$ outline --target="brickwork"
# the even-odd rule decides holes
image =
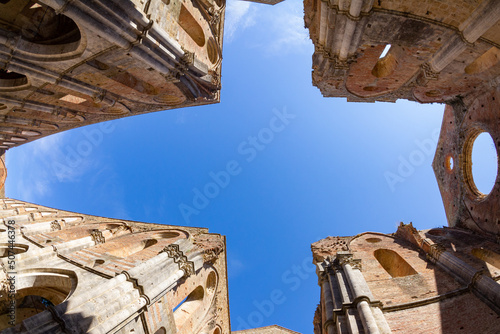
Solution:
[[[416,334],[439,333],[470,333],[493,334],[498,333],[499,327],[498,323],[499,321],[498,315],[489,308],[470,293],[464,293],[464,294],[441,301],[443,302],[430,304],[419,307],[402,310],[395,312],[383,313],[390,324],[393,333],[412,333]],[[475,315],[471,317],[471,312]]]
[[[492,138],[498,155],[500,151],[500,130],[498,120],[500,116],[500,2],[492,0],[426,1],[369,0],[323,1],[306,0],[304,4],[305,22],[314,45],[312,81],[325,97],[344,97],[353,102],[391,102],[402,99],[423,103],[446,103],[441,132],[433,163],[433,167],[442,198],[449,226],[463,228],[481,235],[482,240],[498,241],[500,237],[500,176],[498,172],[491,192],[485,195],[477,189],[472,176],[472,149],[474,141],[480,133],[487,132]],[[444,290],[453,288],[437,269],[424,270],[417,261],[411,265],[431,288],[432,293],[441,293],[435,288],[438,282]],[[472,255],[470,247],[462,243],[460,247],[467,251],[456,254],[462,266],[478,267],[477,256]],[[378,272],[373,266],[374,256],[362,253],[369,271],[365,274],[371,289],[380,289],[376,284],[372,284],[371,270]],[[497,247],[492,243],[486,243],[474,249],[476,255],[488,257],[488,251],[497,252]],[[388,263],[401,260],[388,251],[378,253]],[[416,259],[409,250],[398,248],[403,260]],[[313,247],[314,261],[321,262],[326,256]],[[390,277],[386,272],[384,284],[393,284],[401,278]],[[447,241],[446,248],[452,254],[453,245],[461,243]],[[483,265],[494,277],[497,271],[488,264]],[[416,247],[432,247],[426,242]],[[440,278],[427,281],[432,274]],[[428,238],[430,242],[439,237],[433,236]],[[424,298],[416,292],[415,299]],[[351,244],[360,243],[354,239]]]
[[[350,246],[355,257],[362,259],[362,269],[363,275],[376,299],[381,300],[383,304],[387,306],[418,301],[430,298],[458,289],[461,285],[439,268],[419,257],[418,249],[410,244],[392,237],[368,232],[361,235],[355,238],[351,241]],[[381,265],[374,255],[374,252],[379,249],[388,249],[394,251],[404,259],[419,274],[399,277],[392,277]],[[397,265],[395,262],[390,265]]]
[[[33,1],[13,0],[1,5],[0,44],[0,151],[64,130],[113,119],[149,112],[219,102],[222,41],[225,1],[129,1],[113,1],[81,2],[45,0],[37,3]],[[38,22],[41,13],[45,13],[43,22]]]
[[[227,287],[227,274],[225,254],[225,238],[216,234],[209,234],[207,229],[143,223],[92,216],[58,210],[7,198],[0,200],[0,218],[7,228],[0,231],[0,236],[4,250],[0,263],[3,269],[0,279],[2,289],[7,289],[11,278],[16,280],[17,319],[15,327],[8,323],[8,294],[3,294],[0,300],[0,332],[5,333],[39,333],[68,331],[76,332],[129,333],[172,333],[185,334],[218,332],[225,334],[230,333]],[[11,239],[12,231],[15,231],[16,273],[9,269],[7,240]],[[46,302],[34,310],[28,307],[27,294]]]
[[[500,218],[498,214],[500,210],[500,176],[498,175],[492,191],[488,194],[483,194],[478,191],[474,183],[471,170],[472,166],[471,154],[474,139],[483,131],[489,133],[493,139],[499,153],[500,151],[500,126],[497,121],[500,116],[500,93],[498,87],[493,93],[480,95],[479,97],[467,100],[458,100],[451,105],[446,107],[440,136],[433,164],[436,177],[441,193],[448,221],[451,226],[462,226],[479,232],[500,235]],[[455,163],[452,169],[446,164],[451,157]]]
[[[495,333],[500,330],[500,312],[496,295],[500,293],[500,246],[490,238],[466,229],[450,228],[438,228],[419,232],[409,225],[402,224],[394,235],[367,232],[345,240],[350,240],[344,250],[331,247],[332,237],[321,240],[311,246],[316,265],[321,289],[321,299],[314,318],[314,334],[328,334],[331,327],[340,328],[342,333],[368,332],[376,326],[381,333]],[[371,315],[360,316],[362,297],[371,303]],[[483,291],[480,282],[488,279],[487,289]],[[342,260],[347,256],[353,259],[346,262]],[[344,314],[344,309],[352,310]],[[372,322],[366,320],[372,316]],[[384,320],[388,327],[384,327]]]

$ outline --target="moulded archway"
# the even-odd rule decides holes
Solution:
[[[497,253],[493,251],[484,249],[482,248],[473,248],[471,252],[475,257],[486,262],[495,267],[500,269],[500,254]]]
[[[83,39],[82,33],[75,21],[65,15],[56,13],[52,8],[42,3],[35,1],[12,0],[9,4],[8,10],[3,11],[0,15],[0,19],[7,23],[10,30],[16,32],[21,37],[16,45],[16,51],[30,58],[45,61],[54,61],[68,59],[79,56],[84,51],[85,43],[82,43]]]
[[[17,324],[32,316],[61,303],[69,297],[76,288],[77,282],[77,278],[74,272],[67,270],[29,269],[31,270],[21,271],[15,276],[15,299],[16,311],[15,323]],[[12,300],[10,294],[2,294],[0,297],[0,330],[11,327],[9,315],[9,306]]]
[[[29,87],[29,80],[25,75],[18,73],[1,69],[0,70],[0,91],[13,91],[25,89]],[[6,109],[8,108],[4,105],[0,107],[0,109]]]
[[[197,311],[199,309],[203,307],[203,300],[205,295],[205,291],[202,286],[198,286],[178,305],[174,309],[174,319],[177,329],[181,329],[188,321]]]
[[[2,258],[12,256],[26,252],[29,248],[29,246],[27,245],[16,243],[12,244],[4,243],[0,243],[0,258]]]

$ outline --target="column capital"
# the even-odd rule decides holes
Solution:
[[[336,260],[337,260],[339,265],[341,266],[345,265],[349,265],[354,269],[362,270],[361,269],[361,259],[354,259],[353,254],[349,252],[338,252],[336,256]]]
[[[192,261],[188,261],[187,257],[182,252],[177,244],[170,244],[165,247],[160,253],[164,252],[167,253],[168,257],[172,258],[174,261],[184,273],[184,277],[189,277],[195,273],[194,263]]]
[[[90,235],[92,239],[95,243],[95,245],[101,244],[105,243],[105,238],[102,233],[103,232],[97,229],[93,229],[90,234]]]

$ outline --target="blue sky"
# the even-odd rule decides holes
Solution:
[[[366,231],[393,233],[400,221],[411,222],[420,229],[446,225],[444,210],[431,165],[444,109],[443,105],[419,105],[405,101],[394,103],[347,103],[344,99],[324,98],[311,82],[311,60],[313,46],[304,27],[302,1],[288,0],[273,7],[240,1],[228,0],[225,33],[221,104],[152,113],[94,125],[57,134],[11,150],[7,154],[8,177],[6,187],[7,196],[57,208],[89,214],[157,223],[209,227],[210,231],[227,235],[230,306],[233,330],[277,324],[302,333],[311,333],[313,315],[319,299],[319,289],[311,261],[310,244],[329,235],[353,235]]]

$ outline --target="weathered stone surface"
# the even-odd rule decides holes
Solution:
[[[149,112],[182,107],[215,103],[219,101],[222,44],[225,1],[183,1],[173,0],[131,1],[62,1],[48,0],[38,1],[12,0],[0,5],[0,131],[0,151],[64,130],[113,119]]]
[[[4,250],[0,263],[3,269],[0,273],[0,281],[3,291],[0,297],[0,329],[2,333],[43,333],[47,332],[96,333],[211,333],[217,330],[221,333],[230,333],[225,252],[225,237],[215,234],[209,234],[207,229],[143,223],[98,217],[63,211],[6,198],[0,200],[0,218],[9,230],[0,231],[0,240]],[[9,280],[14,278],[16,283],[17,314],[15,327],[8,323]],[[193,243],[193,239],[210,241],[212,253],[209,260],[205,259],[206,249]],[[10,267],[9,251],[14,252],[15,268]],[[13,247],[9,247],[8,240],[12,240],[12,235],[16,235]]]
[[[449,226],[463,227],[500,241],[500,173],[496,178],[492,191],[488,194],[480,193],[473,181],[471,154],[474,141],[480,133],[485,132],[491,135],[498,154],[500,150],[500,57],[500,2],[494,0],[474,1],[465,0],[455,1],[396,1],[347,0],[321,1],[304,0],[305,22],[314,45],[312,80],[325,97],[346,97],[348,101],[361,102],[385,101],[393,102],[400,98],[423,103],[446,103],[441,133],[433,163],[433,167],[442,197]],[[387,46],[387,55],[381,55]]]
[[[410,224],[402,224],[394,235],[368,232],[353,237],[348,243],[348,249],[359,262],[359,268],[370,292],[366,297],[372,304],[371,309],[377,322],[384,318],[392,333],[458,333],[462,331],[473,333],[497,333],[500,329],[500,301],[497,297],[500,289],[500,246],[492,238],[469,230],[456,228],[438,228],[425,231],[418,231]],[[347,333],[357,333],[351,328],[367,328],[359,315],[354,310],[350,313],[343,313],[356,299],[356,292],[349,292],[356,287],[358,278],[344,273],[334,259],[342,259],[348,252],[333,248],[328,256],[322,248],[313,248],[313,258],[326,258],[322,263],[316,262],[321,290],[321,300],[314,318],[315,334],[326,334],[332,325],[342,329]],[[333,238],[329,237],[314,244],[329,244]],[[375,301],[380,301],[380,305],[376,306]],[[375,312],[380,307],[380,314]],[[339,284],[342,280],[346,283]],[[379,325],[379,331],[383,332]]]
[[[353,237],[334,237],[330,236],[326,238],[318,241],[312,244],[311,247],[314,257],[314,262],[320,262],[324,261],[327,257],[332,255],[339,251],[347,251],[349,250],[348,246],[350,241]]]
[[[313,58],[313,84],[319,88],[325,97],[346,97],[350,101],[393,101],[402,98],[422,103],[441,102],[447,103],[458,96],[478,95],[491,89],[500,73],[497,50],[500,40],[498,18],[500,14],[500,5],[494,1],[429,1],[424,3],[408,1],[372,1],[364,0],[334,1],[305,1],[305,23],[315,47]],[[392,45],[386,56],[379,58],[386,45]]]

